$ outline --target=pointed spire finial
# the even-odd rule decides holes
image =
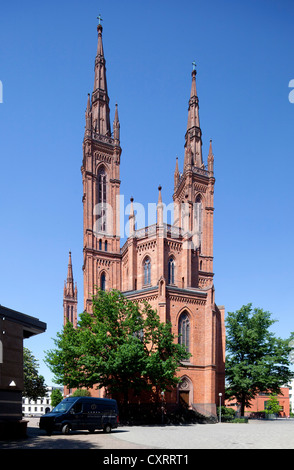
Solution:
[[[212,176],[214,172],[214,157],[212,149],[212,139],[210,139],[209,151],[208,156],[208,171],[210,174]]]
[[[158,197],[158,203],[162,203],[162,198],[161,191],[162,187],[160,184],[158,187],[159,194]]]
[[[99,22],[98,25],[101,25],[101,21],[103,21],[103,20],[100,13],[99,14],[97,18]]]
[[[119,143],[120,137],[120,126],[118,114],[118,106],[116,102],[115,107],[115,114],[113,124],[113,137],[115,141]]]
[[[179,172],[178,159],[178,155],[176,158],[176,163],[174,175],[174,188],[176,188],[179,182],[179,178],[180,176]]]
[[[131,205],[129,217],[129,234],[130,236],[134,234],[135,230],[135,216],[133,203],[134,199],[132,196],[130,199]]]
[[[191,140],[191,148],[193,160],[192,164],[197,167],[201,168],[203,164],[202,155],[202,147],[201,134],[199,115],[199,102],[197,94],[196,85],[196,64],[194,60],[192,63],[193,67],[192,74],[192,80],[190,96],[189,102],[188,115],[187,130],[185,138],[187,143],[188,138],[188,134],[190,134]]]
[[[93,127],[97,134],[104,136],[111,136],[110,114],[109,105],[109,100],[106,75],[106,61],[104,55],[102,36],[102,27],[100,22],[97,27],[98,35],[97,52],[95,60],[94,85],[92,96],[92,121]]]
[[[73,296],[73,271],[72,266],[71,251],[69,251],[68,269],[67,272],[67,278],[66,285],[65,283],[67,295],[72,296]]]
[[[158,190],[159,191],[157,207],[157,225],[161,227],[163,226],[163,207],[161,191],[162,188],[161,185],[159,185]]]
[[[115,116],[114,120],[115,122],[119,122],[118,113],[118,105],[116,102],[115,107]]]

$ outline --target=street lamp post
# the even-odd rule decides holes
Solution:
[[[221,405],[222,393],[219,393],[219,422],[221,422]]]
[[[165,392],[164,389],[161,393],[162,401],[161,412],[162,410],[162,424],[164,424],[164,398]]]

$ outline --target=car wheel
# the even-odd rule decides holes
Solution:
[[[104,427],[104,432],[106,433],[110,433],[112,428],[111,429],[111,425],[110,424],[106,424]]]
[[[70,430],[70,428],[68,424],[64,424],[66,425],[63,425],[62,430],[62,434],[66,434],[65,435],[69,434]]]
[[[90,433],[94,433],[95,432],[95,428],[89,428],[88,431]]]

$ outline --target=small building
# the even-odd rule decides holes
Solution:
[[[260,392],[255,398],[251,400],[251,407],[245,407],[245,416],[255,418],[262,417],[264,414],[264,410],[266,409],[267,403],[270,399],[272,395],[270,392]],[[281,387],[281,393],[277,395],[277,397],[280,407],[279,417],[283,417],[288,418],[290,415],[290,408],[289,387]],[[228,408],[233,408],[236,412],[238,414],[240,406],[236,402],[235,400],[227,400],[225,404]]]
[[[290,409],[290,413],[294,413],[294,379],[292,379],[288,384],[289,389],[289,393]]]
[[[52,411],[51,399],[51,395],[53,390],[58,389],[63,395],[63,387],[48,386],[46,395],[35,400],[30,399],[26,397],[23,397],[22,402],[22,411],[24,416],[28,416],[35,417],[40,416],[51,411]]]
[[[24,386],[23,365],[23,340],[30,337],[44,332],[47,325],[36,318],[2,306],[0,306],[0,438],[12,437],[25,434],[26,426],[26,422],[22,420],[22,394]]]

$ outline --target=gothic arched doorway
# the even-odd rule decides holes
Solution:
[[[185,376],[183,376],[181,381],[179,385],[178,386],[178,404],[186,407],[190,407],[192,403],[193,397],[193,386],[192,382],[189,377]]]

